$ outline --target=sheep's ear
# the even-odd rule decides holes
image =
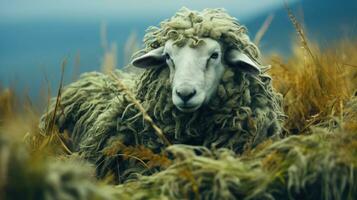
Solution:
[[[131,64],[136,67],[142,68],[153,67],[159,66],[165,63],[165,58],[163,54],[164,47],[159,47],[159,48],[152,50],[143,55],[140,56],[132,60]]]
[[[231,49],[226,52],[226,62],[227,62],[229,66],[237,67],[238,68],[243,72],[249,73],[255,75],[261,74],[260,73],[261,71],[257,63],[256,63],[248,56],[240,51],[235,49]]]

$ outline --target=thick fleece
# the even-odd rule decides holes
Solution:
[[[268,138],[278,138],[281,131],[284,117],[281,106],[282,96],[274,91],[271,84],[271,78],[265,73],[268,68],[262,67],[260,75],[245,74],[234,68],[227,68],[219,85],[216,94],[209,103],[193,113],[183,113],[174,106],[171,99],[171,87],[169,79],[169,70],[166,65],[158,68],[146,69],[141,75],[116,72],[153,119],[154,123],[162,129],[165,135],[172,144],[182,144],[207,147],[213,149],[225,147],[239,153],[252,148]],[[48,118],[55,116],[57,126],[61,131],[68,130],[72,139],[73,149],[77,151],[85,158],[96,164],[97,172],[101,178],[112,173],[118,182],[122,182],[132,178],[136,174],[150,174],[159,170],[162,166],[158,164],[151,167],[146,164],[151,161],[147,156],[139,157],[127,154],[125,147],[144,147],[154,154],[160,155],[166,147],[156,135],[151,126],[144,121],[142,115],[121,89],[117,87],[116,80],[109,76],[96,72],[83,74],[79,80],[69,85],[65,88],[61,97],[60,109],[54,114],[54,102],[48,112],[42,117],[40,127],[46,135]],[[199,12],[182,9],[174,17],[161,23],[161,28],[150,28],[144,39],[146,46],[145,51],[161,46],[170,38],[176,38],[178,44],[188,38],[195,40],[204,37],[211,37],[218,40],[228,46],[233,45],[245,52],[253,59],[259,60],[259,51],[249,40],[244,27],[222,10],[218,9],[209,9]]]

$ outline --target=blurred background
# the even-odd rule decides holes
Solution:
[[[104,66],[123,67],[129,62],[131,54],[142,46],[142,39],[147,27],[153,25],[157,26],[159,22],[171,16],[183,6],[193,9],[215,8],[219,7],[224,8],[248,28],[251,38],[260,40],[259,45],[264,56],[277,53],[288,59],[292,52],[291,44],[298,39],[285,9],[283,0],[194,0],[165,1],[161,0],[133,0],[129,1],[117,0],[31,0],[0,0],[0,87],[11,87],[17,91],[27,93],[31,99],[37,99],[42,95],[40,91],[46,90],[49,84],[53,95],[58,87],[61,71],[61,63],[66,60],[65,84],[76,78],[81,72],[99,70]],[[356,38],[357,32],[357,0],[288,0],[286,1],[306,30],[309,40],[316,42],[322,47],[330,45],[338,40]],[[264,23],[268,26],[262,38],[256,38],[257,33]]]

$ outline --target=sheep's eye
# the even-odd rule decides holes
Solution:
[[[165,59],[168,60],[172,59],[171,58],[169,54],[167,52],[165,55]]]
[[[210,59],[217,59],[219,55],[217,52],[214,52],[210,57]]]
[[[174,68],[175,68],[175,66],[169,54],[168,53],[164,53],[166,54],[164,55],[166,60],[166,63]]]

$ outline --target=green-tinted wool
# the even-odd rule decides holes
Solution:
[[[166,67],[144,71],[137,88],[132,89],[137,93],[137,97],[154,121],[164,132],[169,141],[174,144],[185,144],[218,148],[224,147],[240,153],[271,137],[278,137],[281,130],[282,114],[280,108],[280,97],[271,90],[270,78],[266,76],[256,77],[246,75],[232,69],[227,69],[216,95],[209,104],[192,113],[181,113],[172,103],[170,86],[168,78],[169,72]],[[165,147],[149,124],[144,121],[142,115],[138,110],[117,87],[114,80],[110,77],[99,73],[89,73],[83,75],[80,80],[66,87],[61,97],[61,105],[56,117],[56,123],[60,130],[69,130],[73,139],[74,149],[79,151],[85,157],[98,165],[98,172],[101,177],[114,172],[120,180],[126,180],[128,176],[134,172],[142,173],[146,170],[141,164],[134,160],[119,163],[119,169],[117,170],[119,156],[107,156],[102,152],[113,143],[118,140],[129,146],[144,145],[159,154]],[[42,119],[42,129],[45,130],[45,119],[53,115],[53,106]]]
[[[169,168],[151,176],[142,176],[136,181],[126,183],[117,187],[117,192],[123,196],[130,196],[130,199],[252,199],[258,200],[273,199],[303,199],[350,200],[355,199],[357,192],[357,169],[356,165],[357,157],[356,151],[349,148],[356,147],[357,134],[335,130],[332,134],[324,129],[314,130],[313,136],[291,136],[280,141],[275,142],[241,157],[237,157],[232,151],[225,149],[214,151],[199,147],[186,146],[180,145],[171,146],[168,150],[172,152],[177,158]],[[199,157],[196,152],[201,152]]]
[[[199,46],[202,40],[200,38],[208,37],[219,41],[227,47],[236,48],[241,50],[251,57],[251,58],[259,62],[260,53],[258,48],[250,41],[246,27],[242,25],[233,17],[226,13],[224,9],[205,9],[201,12],[190,10],[186,8],[182,8],[171,18],[160,23],[160,27],[149,27],[145,36],[144,37],[144,41],[146,48],[141,52],[146,52],[164,45],[170,39],[174,40],[178,46],[184,45],[186,42],[190,42],[192,46]]]

